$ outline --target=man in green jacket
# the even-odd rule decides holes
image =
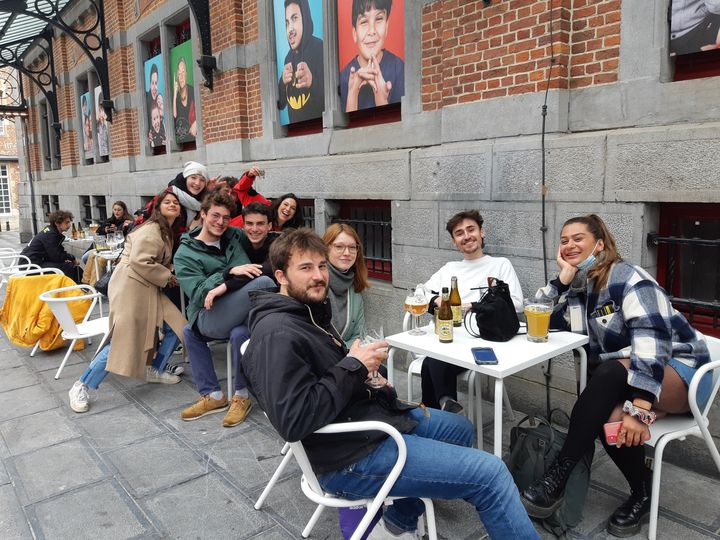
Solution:
[[[188,324],[185,334],[192,330],[209,340],[228,340],[234,329],[245,324],[250,307],[248,294],[251,290],[272,288],[276,286],[272,279],[262,274],[262,265],[252,264],[243,246],[252,247],[244,230],[228,226],[235,204],[229,196],[223,193],[214,193],[206,198],[199,211],[203,226],[183,235],[174,260],[176,275],[183,290],[189,297],[186,313]],[[206,342],[186,347],[201,399],[181,413],[183,420],[193,420],[205,415],[227,409],[228,400],[221,390]],[[240,288],[229,292],[226,283],[226,269],[229,276],[250,278],[249,282]],[[237,404],[249,411],[250,406],[249,399]]]

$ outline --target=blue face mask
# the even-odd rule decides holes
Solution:
[[[579,270],[585,270],[592,266],[596,261],[596,257],[594,253],[599,243],[599,239],[595,245],[590,255],[584,260],[577,264],[576,268]]]

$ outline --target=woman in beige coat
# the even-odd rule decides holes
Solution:
[[[186,321],[180,312],[162,292],[162,287],[177,286],[177,281],[171,271],[173,250],[181,223],[178,219],[181,209],[178,198],[171,192],[163,192],[156,198],[150,218],[127,236],[122,255],[113,273],[109,286],[110,313],[109,318],[112,343],[105,346],[95,357],[79,380],[75,382],[69,393],[71,408],[76,412],[86,412],[89,408],[88,388],[97,389],[108,372],[135,378],[144,378],[149,382],[173,384],[180,381],[179,377],[163,370],[170,355],[177,345]],[[162,344],[158,347],[158,330],[161,326],[165,335]]]

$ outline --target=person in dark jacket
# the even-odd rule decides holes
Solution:
[[[423,410],[399,401],[393,388],[389,384],[374,392],[365,384],[369,373],[375,371],[386,357],[386,340],[363,346],[357,339],[348,350],[332,321],[331,309],[327,297],[329,275],[325,243],[311,229],[303,228],[284,233],[271,246],[270,257],[281,292],[252,291],[249,323],[252,338],[241,364],[249,389],[281,437],[291,442],[301,441],[323,488],[330,493],[357,499],[375,496],[395,462],[395,442],[384,433],[370,432],[319,435],[313,432],[331,423],[370,420],[386,422],[402,432],[407,448],[407,462],[389,495],[451,499],[462,498],[474,505],[491,537],[495,539],[539,538],[520,502],[518,491],[507,468],[497,456],[471,448],[474,428],[466,418],[439,410]],[[386,512],[379,526],[393,536],[415,530],[424,505],[416,498],[398,499]]]
[[[63,243],[67,238],[62,234],[71,228],[74,216],[68,211],[59,210],[48,214],[49,225],[40,231],[20,253],[28,257],[32,263],[45,268],[51,267],[60,269],[69,277],[80,284],[80,269],[79,264],[75,257],[64,249]]]
[[[129,213],[126,205],[124,201],[118,200],[113,203],[112,208],[112,215],[106,220],[101,229],[103,234],[111,234],[120,231],[125,235],[127,234],[129,226],[133,224],[134,218]]]
[[[284,0],[286,33],[290,49],[285,57],[283,71],[278,82],[278,92],[280,108],[288,107],[289,122],[293,123],[321,117],[324,107],[324,86],[323,41],[313,35],[314,27],[308,0]]]

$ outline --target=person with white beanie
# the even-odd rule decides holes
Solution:
[[[178,198],[184,210],[186,217],[185,223],[187,230],[190,230],[199,224],[198,212],[199,212],[202,200],[206,192],[208,173],[207,169],[203,164],[193,161],[187,161],[184,166],[183,172],[179,174],[167,185]]]

